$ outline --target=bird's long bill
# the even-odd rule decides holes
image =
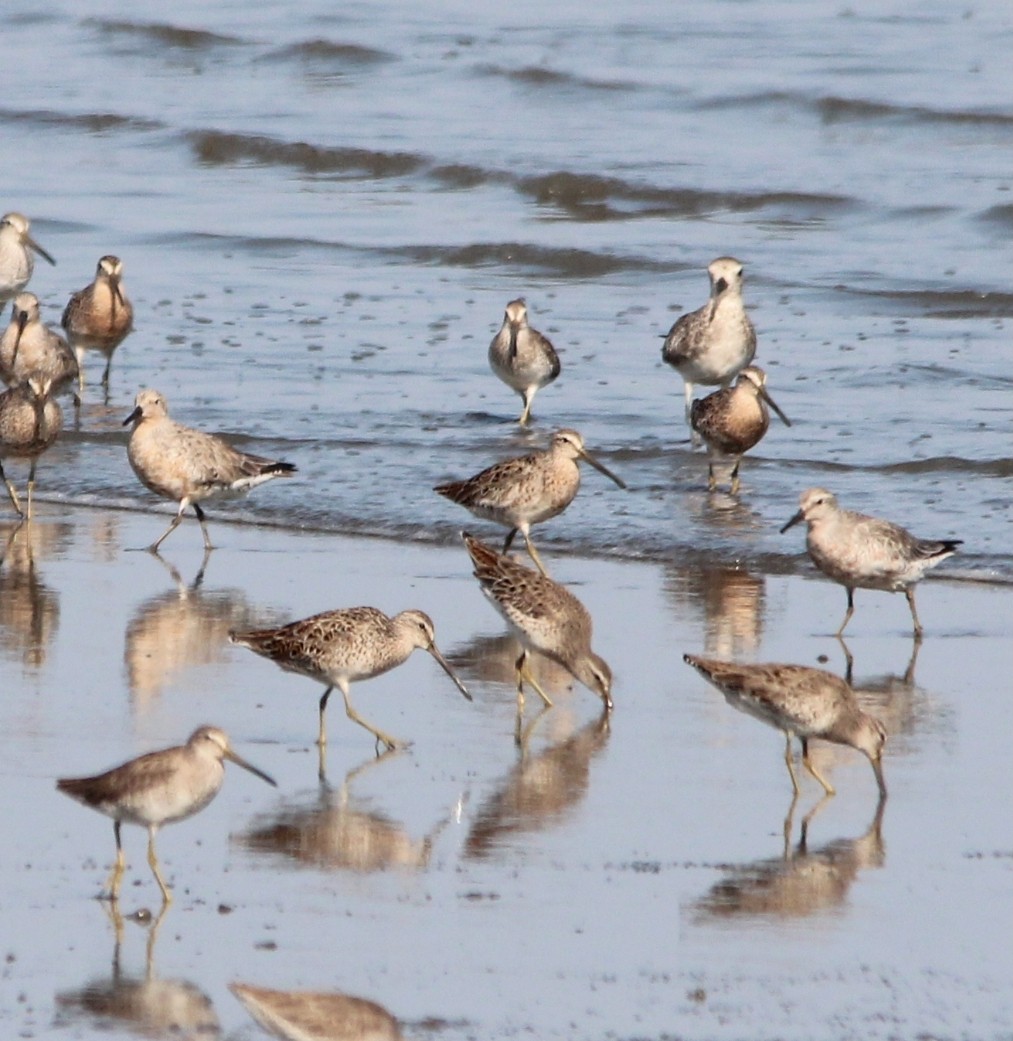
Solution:
[[[229,748],[223,753],[225,758],[265,781],[274,787],[277,787],[277,783],[271,776],[257,768]]]
[[[141,407],[137,406],[126,418],[123,422],[122,426],[126,426],[140,418],[142,411]]]
[[[598,471],[609,478],[618,486],[623,489],[627,488],[626,483],[593,457],[584,449],[581,453],[581,458]]]
[[[760,388],[760,393],[763,399],[767,404],[778,416],[785,425],[791,427],[791,422],[764,388]]]
[[[804,511],[800,508],[780,529],[781,535],[804,519]]]
[[[126,305],[118,279],[112,279],[110,283],[113,291],[114,297],[122,308]]]
[[[881,801],[887,797],[887,790],[883,773],[881,758],[872,760],[871,761],[878,786]]]
[[[39,255],[45,259],[50,265],[55,266],[56,262],[54,258],[29,235],[25,235],[25,243]]]
[[[429,645],[428,650],[455,684],[460,691],[467,700],[472,701],[472,696],[456,673],[440,652],[434,643]]]

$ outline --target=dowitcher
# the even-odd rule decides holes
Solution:
[[[524,402],[519,424],[526,425],[530,420],[532,403],[536,392],[556,379],[561,370],[559,358],[551,342],[539,332],[529,326],[525,301],[517,298],[506,305],[502,326],[490,344],[489,361],[494,372],[501,380],[520,394]]]
[[[274,1037],[294,1041],[403,1041],[404,1036],[395,1017],[383,1007],[372,1001],[338,992],[280,991],[237,982],[229,985],[231,991],[260,1026]]]
[[[14,298],[11,313],[11,320],[0,338],[0,380],[8,384],[13,384],[34,376],[48,380],[51,385],[50,393],[57,395],[69,388],[73,394],[73,384],[77,381],[79,372],[77,360],[65,339],[42,322],[38,297],[29,292],[21,292]]]
[[[52,265],[56,263],[50,254],[39,245],[29,233],[30,221],[20,213],[10,212],[0,217],[0,307],[5,306],[7,302],[23,290],[31,278],[34,268],[33,252],[37,253]]]
[[[141,482],[151,491],[166,498],[179,501],[178,511],[167,529],[149,548],[154,552],[181,522],[186,508],[192,505],[201,527],[205,549],[212,549],[201,501],[238,496],[271,479],[290,475],[296,471],[295,465],[240,452],[220,437],[204,433],[175,422],[169,418],[166,400],[158,391],[148,389],[138,392],[134,409],[122,425],[133,424],[128,446],[129,462]]]
[[[785,759],[795,794],[800,790],[792,763],[791,738],[796,736],[801,744],[804,765],[829,796],[835,794],[834,788],[816,769],[809,757],[809,740],[815,738],[852,747],[866,755],[871,762],[881,797],[885,797],[886,790],[882,769],[882,754],[887,735],[881,722],[861,710],[851,687],[838,676],[823,670],[792,664],[763,664],[743,665],[685,654],[683,659],[720,691],[731,706],[784,732],[786,739]]]
[[[117,853],[115,865],[108,881],[109,898],[116,901],[125,866],[120,830],[123,822],[144,826],[148,831],[148,861],[166,904],[172,901],[171,893],[160,873],[155,848],[155,835],[162,825],[188,818],[206,807],[218,793],[224,780],[224,760],[229,760],[276,787],[274,780],[234,752],[225,733],[216,727],[204,725],[194,731],[185,744],[140,756],[104,773],[91,777],[57,780],[57,788],[78,801],[113,819]]]
[[[612,708],[612,675],[608,664],[591,649],[592,619],[583,604],[563,586],[495,551],[465,532],[462,536],[474,566],[474,573],[486,596],[521,641],[522,651],[516,665],[518,716],[523,710],[525,680],[533,687],[548,707],[552,701],[526,668],[529,651],[540,652],[563,666],[577,679],[600,697],[609,712]]]
[[[756,350],[756,336],[754,328],[745,310],[742,297],[743,265],[737,259],[725,256],[713,260],[707,269],[710,280],[710,299],[701,308],[682,316],[674,323],[665,339],[662,351],[663,360],[678,370],[685,383],[685,416],[690,426],[694,384],[729,386],[737,374],[753,360]]]
[[[25,516],[12,483],[4,471],[2,461],[8,458],[26,458],[30,460],[30,466],[27,490],[27,519],[31,518],[37,459],[54,443],[62,430],[63,418],[59,404],[50,396],[50,385],[48,380],[33,376],[28,380],[13,387],[0,394],[0,477],[5,483],[12,505],[19,516]]]
[[[439,485],[434,490],[439,494],[468,509],[476,516],[510,528],[502,552],[507,552],[516,534],[521,533],[530,556],[543,575],[547,573],[530,538],[530,526],[557,516],[572,502],[580,486],[580,472],[578,461],[583,460],[622,488],[626,488],[625,483],[596,459],[586,450],[582,436],[576,430],[564,429],[554,433],[548,449],[497,463],[466,480]]]
[[[467,699],[472,696],[436,646],[434,625],[430,617],[420,610],[405,610],[391,618],[374,607],[355,607],[324,612],[277,628],[229,633],[231,641],[273,661],[284,670],[308,677],[327,685],[319,701],[319,728],[318,745],[326,745],[325,712],[330,694],[336,685],[342,692],[347,716],[370,732],[390,750],[405,745],[363,719],[350,703],[350,683],[380,675],[400,665],[418,648],[430,653]]]
[[[730,491],[734,496],[739,490],[739,470],[742,456],[758,444],[769,428],[770,419],[767,406],[773,409],[786,426],[791,426],[790,421],[772,399],[766,389],[766,374],[757,366],[749,365],[739,373],[734,387],[721,389],[691,404],[691,425],[708,446],[708,488],[713,492],[718,485],[714,466],[723,459],[733,460]]]
[[[836,635],[842,635],[854,611],[854,590],[863,588],[894,592],[903,591],[910,608],[916,640],[924,633],[916,612],[914,588],[927,571],[954,553],[963,540],[929,540],[917,538],[900,526],[891,522],[840,508],[834,495],[825,489],[811,487],[800,495],[800,510],[780,529],[782,533],[805,519],[808,526],[806,541],[809,555],[818,568],[831,579],[845,587],[847,594],[847,612]]]
[[[93,282],[81,290],[73,294],[63,313],[61,323],[77,356],[80,383],[83,389],[83,371],[85,350],[99,350],[105,358],[106,363],[101,382],[104,387],[108,385],[113,352],[131,331],[133,324],[133,306],[124,293],[122,283],[123,262],[116,256],[106,255],[99,260]]]

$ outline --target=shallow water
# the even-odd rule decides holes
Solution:
[[[1010,191],[1009,12],[1000,4],[714,4],[534,5],[257,3],[90,5],[14,1],[5,7],[9,59],[0,65],[1,210],[23,210],[58,266],[38,265],[32,285],[52,323],[106,252],[123,258],[137,329],[116,354],[107,401],[92,357],[81,419],[42,460],[33,554],[18,537],[0,567],[0,761],[15,841],[2,846],[0,1032],[37,1037],[164,1036],[157,1008],[175,1007],[179,1032],[262,1037],[227,989],[228,982],[345,992],[382,1002],[414,1037],[1003,1037],[1013,1016],[1008,753],[1011,556]],[[841,589],[814,576],[799,529],[779,536],[804,487],[830,486],[846,504],[964,544],[918,595],[927,637],[911,677],[907,610],[901,598],[859,593],[854,680],[888,725],[890,798],[877,836],[871,775],[858,756],[832,755],[840,795],[815,816],[799,850],[800,803],[787,857],[781,832],[789,801],[778,737],[731,710],[680,663],[682,651],[844,666],[832,632],[844,608]],[[462,564],[459,528],[501,536],[429,490],[538,443],[565,424],[631,486],[624,494],[591,470],[571,509],[536,533],[551,566],[592,608],[602,652],[617,672],[617,717],[605,732],[585,691],[570,693],[536,727],[526,763],[512,747],[511,648]],[[112,927],[93,900],[111,857],[111,827],[51,791],[55,775],[89,771],[182,738],[205,717],[224,725],[244,754],[279,776],[279,794],[236,772],[212,808],[159,840],[179,899],[157,933],[153,966],[166,988],[143,987],[145,931],[127,921],[117,980]],[[360,602],[396,609],[408,600],[434,611],[442,644],[481,694],[469,707],[428,661],[371,684],[360,708],[417,741],[412,753],[373,763],[369,743],[334,710],[328,792],[316,785],[314,691],[225,645],[227,629]],[[707,297],[706,263],[725,252],[740,257],[770,391],[788,416],[744,462],[742,496],[707,495],[705,457],[688,444],[680,378],[660,361],[661,338],[678,315]],[[301,475],[210,513],[224,544],[197,590],[198,533],[190,521],[165,546],[184,586],[136,547],[150,541],[166,521],[106,508],[161,509],[128,470],[122,422],[140,386],[160,388],[178,419],[296,463]],[[489,372],[486,353],[507,301],[521,295],[562,356],[563,376],[537,396],[531,433],[516,428],[521,401]],[[128,911],[154,901],[139,833],[129,833]],[[350,543],[328,533],[378,534],[392,541]],[[273,527],[217,527],[225,515]]]
[[[138,501],[119,426],[139,386],[157,385],[182,421],[249,437],[252,448],[296,461],[302,481],[261,491],[245,506],[250,516],[330,530],[452,541],[469,517],[428,489],[526,449],[556,426],[573,425],[632,488],[625,496],[590,473],[580,500],[539,538],[586,552],[716,562],[738,559],[776,571],[806,570],[799,534],[777,535],[805,486],[830,486],[847,506],[892,517],[928,537],[962,537],[967,545],[948,569],[1009,581],[1011,425],[1009,236],[1013,223],[1008,157],[1013,119],[1007,96],[1008,12],[990,3],[958,9],[940,1],[903,14],[888,6],[713,4],[672,16],[666,4],[643,3],[590,15],[584,5],[514,5],[508,14],[452,4],[346,8],[318,5],[177,5],[169,21],[159,5],[92,4],[86,18],[55,4],[14,7],[18,75],[7,65],[0,118],[6,154],[5,205],[26,211],[59,267],[40,265],[33,283],[52,321],[106,251],[122,255],[138,328],[117,354],[108,408],[93,386],[79,425],[51,455],[60,478],[42,493],[89,504]],[[775,425],[746,463],[740,503],[706,496],[704,456],[689,451],[679,376],[660,362],[660,339],[676,316],[707,298],[706,263],[724,252],[741,257],[770,390],[795,425]],[[507,300],[519,295],[562,354],[563,376],[538,396],[531,435],[514,426],[520,400],[490,374],[485,354]]]

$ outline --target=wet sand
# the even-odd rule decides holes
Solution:
[[[856,688],[891,731],[884,765],[890,796],[880,817],[870,765],[852,750],[820,747],[818,758],[839,792],[825,803],[810,777],[785,831],[791,793],[779,734],[734,711],[680,660],[686,650],[747,660],[784,660],[844,671],[844,652],[832,635],[846,606],[843,590],[824,580],[580,558],[545,551],[546,565],[586,603],[596,622],[595,646],[616,672],[612,722],[602,720],[598,699],[545,662],[538,673],[557,704],[539,717],[529,697],[522,749],[516,748],[511,663],[516,652],[457,549],[231,525],[210,514],[215,550],[203,571],[199,529],[190,519],[165,543],[163,561],[138,551],[164,529],[164,515],[42,506],[30,529],[0,521],[0,766],[6,791],[0,877],[4,959],[0,1030],[7,1037],[262,1036],[228,984],[329,993],[333,1019],[344,995],[379,1002],[407,1037],[832,1038],[1006,1037],[1013,1012],[1011,760],[1011,590],[933,576],[918,589],[925,641],[915,648],[904,598],[859,592],[849,640]],[[203,721],[224,727],[238,751],[278,779],[278,792],[236,769],[211,807],[159,835],[162,869],[177,898],[154,934],[128,916],[160,905],[139,828],[123,829],[129,865],[122,897],[122,944],[98,894],[114,855],[111,823],[55,792],[55,777],[95,772],[149,749],[179,742]],[[331,699],[325,783],[319,782],[315,742],[318,687],[226,642],[228,630],[358,604],[427,610],[441,646],[476,696],[469,705],[426,654],[352,690],[357,709],[382,728],[414,742],[410,751],[376,759],[371,738]]]

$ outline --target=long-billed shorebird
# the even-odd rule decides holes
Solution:
[[[845,587],[847,594],[847,612],[836,635],[842,635],[854,611],[854,590],[863,588],[894,592],[903,591],[910,608],[916,640],[924,633],[915,606],[915,586],[929,570],[954,553],[963,540],[928,540],[915,537],[905,529],[891,522],[841,508],[833,494],[825,489],[811,487],[800,495],[800,508],[781,529],[782,533],[804,520],[808,526],[806,542],[809,555],[818,568],[831,579]]]
[[[175,422],[169,416],[165,398],[155,390],[147,389],[138,393],[133,410],[122,425],[134,424],[128,444],[128,461],[141,482],[154,493],[179,503],[178,511],[167,529],[149,548],[154,552],[181,522],[186,508],[192,505],[201,527],[205,549],[212,549],[205,518],[200,502],[212,499],[236,497],[276,477],[289,476],[296,471],[295,465],[240,452],[220,437],[204,433]]]
[[[374,677],[400,665],[418,648],[430,653],[467,699],[472,700],[470,693],[436,646],[434,625],[430,617],[420,610],[406,610],[390,618],[374,607],[355,607],[324,612],[277,628],[230,633],[230,641],[273,661],[284,670],[308,677],[326,685],[319,703],[319,746],[326,745],[325,711],[329,697],[335,685],[342,691],[347,716],[370,732],[390,750],[405,745],[363,719],[351,705],[349,683]]]
[[[190,817],[208,805],[218,793],[224,780],[224,760],[229,760],[276,787],[274,780],[234,752],[225,733],[216,727],[204,725],[194,731],[185,744],[140,756],[104,773],[91,777],[57,780],[57,788],[83,804],[113,819],[117,852],[115,864],[107,884],[109,899],[117,900],[125,865],[120,833],[123,822],[144,826],[148,831],[148,861],[166,904],[172,901],[171,893],[160,873],[155,848],[155,835],[162,825]]]
[[[792,762],[791,739],[796,736],[801,744],[804,765],[829,796],[835,794],[834,788],[816,769],[809,757],[809,740],[815,738],[852,747],[866,755],[872,764],[881,798],[887,796],[882,767],[882,755],[887,736],[882,723],[860,709],[851,687],[838,676],[823,670],[792,664],[739,664],[684,654],[684,660],[720,691],[731,706],[784,732],[786,739],[785,760],[796,796],[800,790]]]
[[[489,362],[495,374],[504,382],[520,394],[524,402],[519,424],[526,425],[530,420],[532,403],[536,392],[556,379],[560,375],[561,365],[557,354],[549,339],[528,325],[527,308],[524,299],[517,299],[507,303],[502,325],[489,346]]]
[[[23,290],[31,278],[34,268],[33,253],[37,253],[52,265],[56,265],[53,257],[36,242],[29,232],[30,221],[20,213],[9,212],[0,217],[0,307],[5,306],[7,302]]]
[[[578,680],[601,698],[606,710],[612,710],[612,673],[607,663],[591,649],[592,619],[583,604],[563,586],[501,554],[465,532],[462,536],[474,566],[474,574],[486,596],[521,642],[522,652],[516,663],[518,719],[524,707],[524,682],[530,683],[547,707],[553,703],[525,666],[529,652],[534,651],[545,655],[565,668]]]
[[[55,396],[69,389],[72,394],[79,374],[77,359],[65,339],[42,322],[38,297],[29,292],[21,292],[14,299],[11,311],[11,320],[0,337],[0,380],[11,385],[35,376],[50,382],[50,393]]]
[[[766,391],[766,376],[761,367],[750,365],[740,372],[733,387],[721,389],[691,404],[691,425],[708,446],[708,488],[713,492],[717,488],[716,464],[728,460],[732,462],[730,491],[734,496],[739,490],[739,472],[742,456],[758,444],[769,428],[770,419],[767,406],[773,409],[786,426],[791,426],[790,421]]]
[[[25,517],[12,482],[4,471],[2,461],[9,458],[30,459],[30,465],[27,489],[27,519],[31,519],[37,460],[57,439],[62,429],[63,417],[59,404],[50,396],[49,381],[34,376],[25,382],[11,388],[0,394],[0,476],[7,488],[12,505],[19,516]]]
[[[99,350],[105,358],[106,363],[101,382],[104,387],[108,385],[112,356],[115,350],[131,331],[133,326],[133,306],[124,293],[122,282],[123,262],[116,256],[106,255],[99,260],[93,282],[72,295],[63,313],[61,324],[77,357],[80,383],[83,389],[84,376],[83,371],[85,350]]]
[[[672,326],[663,343],[662,359],[679,372],[685,383],[685,417],[690,427],[694,384],[729,386],[737,374],[753,361],[756,351],[756,336],[754,327],[746,312],[742,298],[743,266],[739,260],[725,256],[713,260],[707,269],[710,280],[710,299],[701,308],[680,317]]]
[[[466,508],[479,518],[487,519],[509,528],[502,552],[506,554],[516,534],[521,533],[530,556],[543,575],[547,573],[530,538],[530,526],[557,516],[572,502],[580,486],[579,460],[583,460],[622,488],[626,488],[625,483],[596,459],[586,450],[582,436],[576,430],[564,429],[555,433],[547,449],[497,463],[468,479],[437,486],[434,491]]]

